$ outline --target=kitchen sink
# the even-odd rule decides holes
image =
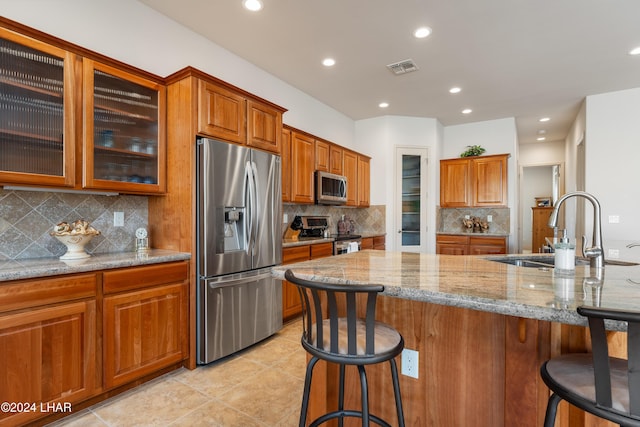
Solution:
[[[487,260],[509,264],[517,266],[535,268],[554,268],[554,256],[524,255],[522,256],[486,257]],[[640,264],[636,262],[623,261],[619,260],[605,260],[605,265],[624,266],[635,266]],[[576,257],[575,262],[577,266],[584,265],[589,265],[589,259],[581,258]]]

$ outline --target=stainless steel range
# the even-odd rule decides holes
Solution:
[[[338,230],[344,232],[336,234],[329,234],[327,231],[329,227],[329,217],[323,216],[296,216],[291,224],[291,228],[295,230],[300,230],[299,239],[310,239],[329,238],[333,239],[333,254],[336,255],[359,251],[361,248],[361,236],[357,234],[352,233],[353,227],[338,227]],[[340,224],[344,223],[344,218],[340,220]]]

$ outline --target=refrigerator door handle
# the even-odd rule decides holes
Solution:
[[[253,255],[253,217],[254,205],[253,201],[254,197],[253,188],[253,173],[249,160],[245,164],[244,188],[245,190],[244,196],[245,204],[247,211],[245,217],[244,225],[245,231],[244,235],[246,252],[250,255]]]
[[[257,178],[258,174],[256,163],[252,161],[251,164],[252,173],[253,191],[254,196],[253,201],[252,212],[253,216],[252,221],[253,234],[252,239],[252,246],[254,249],[257,248],[257,243],[258,231],[260,224],[260,213],[257,208],[259,191]]]
[[[248,194],[248,198],[246,204],[248,211],[248,232],[246,233],[247,251],[253,257],[255,250],[255,238],[257,222],[256,221],[257,210],[255,178],[255,170],[251,161],[247,161],[245,165],[245,172],[246,186]]]

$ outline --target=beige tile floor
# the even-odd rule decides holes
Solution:
[[[300,344],[301,324],[299,320],[284,324],[283,329],[274,336],[243,351],[234,356],[191,371],[184,368],[167,374],[136,388],[51,424],[56,427],[153,426],[214,426],[233,427],[296,426],[298,421],[305,372],[306,354]]]

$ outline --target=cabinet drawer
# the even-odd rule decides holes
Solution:
[[[443,244],[468,244],[469,242],[469,236],[453,235],[437,235],[436,238],[436,243]]]
[[[379,250],[385,250],[386,244],[386,237],[384,236],[375,236],[374,238],[373,236],[373,241],[374,249]]]
[[[105,294],[165,284],[182,282],[188,279],[188,264],[185,262],[176,262],[174,263],[169,263],[107,271],[103,272],[103,288]]]
[[[298,246],[286,248],[283,249],[283,264],[287,264],[301,261],[305,261],[310,259],[310,245],[305,245],[303,246]]]
[[[472,245],[482,245],[501,246],[505,246],[505,237],[481,237],[470,237],[469,244]]]
[[[333,256],[333,243],[322,243],[318,244],[311,245],[311,259],[314,259],[324,257]]]
[[[97,282],[95,274],[79,274],[77,275],[71,275],[55,276],[51,278],[29,279],[0,284],[0,312],[3,312],[74,300],[96,296],[96,284]]]

